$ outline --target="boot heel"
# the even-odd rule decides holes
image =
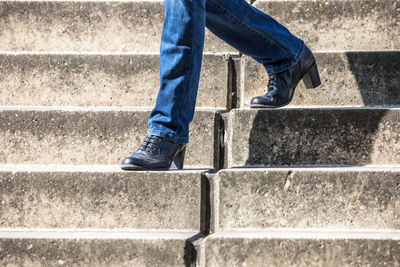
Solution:
[[[178,170],[183,169],[185,153],[186,147],[184,147],[177,155],[173,160],[171,165],[170,170]]]
[[[303,77],[302,79],[304,83],[306,88],[309,89],[318,87],[321,83],[317,66],[318,65],[314,62],[308,71]]]

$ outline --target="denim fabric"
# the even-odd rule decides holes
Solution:
[[[302,52],[304,45],[303,41],[294,36],[283,26],[274,19],[253,7],[244,0],[164,0],[164,7],[165,16],[162,33],[160,51],[160,87],[155,106],[150,114],[148,134],[166,138],[174,142],[183,144],[188,142],[189,124],[193,120],[201,67],[204,39],[204,31],[206,27],[217,36],[244,54],[250,56],[263,65],[269,75],[281,72],[296,64]]]

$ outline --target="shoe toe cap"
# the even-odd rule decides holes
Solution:
[[[262,96],[257,96],[251,99],[250,105],[273,105],[275,103],[275,99],[272,97],[266,95]]]
[[[126,157],[124,160],[123,158],[122,165],[130,165],[134,163],[134,159],[130,157]]]
[[[148,156],[139,154],[135,154],[131,156],[126,158],[122,161],[122,165],[129,166],[129,165],[133,165],[143,167],[157,166],[161,164],[159,163],[163,161],[158,157],[154,156]]]
[[[251,100],[250,104],[262,104],[263,102],[263,101],[262,97],[256,96],[257,97],[253,97]]]

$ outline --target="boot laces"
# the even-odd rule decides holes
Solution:
[[[266,96],[271,97],[272,97],[276,94],[278,90],[277,85],[277,75],[271,75],[269,76],[268,87],[268,91],[266,95]]]
[[[147,152],[151,152],[155,150],[156,150],[160,143],[162,139],[162,138],[157,136],[151,135],[147,135],[141,145],[139,149],[142,151]]]
[[[277,75],[271,75],[270,77],[269,75],[268,87],[268,91],[275,90],[277,89]]]

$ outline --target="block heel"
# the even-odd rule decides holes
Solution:
[[[321,83],[319,74],[316,62],[314,62],[309,69],[302,79],[304,83],[306,88],[309,89],[318,87]]]
[[[172,163],[170,169],[171,170],[179,170],[183,169],[185,153],[186,149],[186,147],[184,147],[177,155],[172,161]]]

